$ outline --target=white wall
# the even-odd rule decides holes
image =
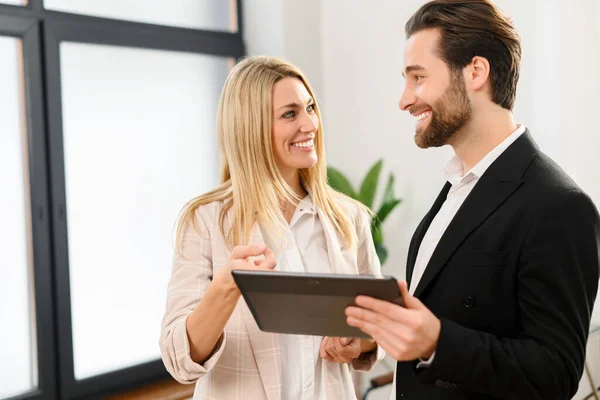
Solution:
[[[413,118],[399,110],[398,103],[403,87],[402,72],[404,36],[404,22],[423,2],[414,0],[365,2],[357,0],[322,1],[322,37],[323,81],[325,85],[325,101],[322,105],[327,138],[328,162],[346,172],[357,187],[365,173],[375,160],[384,158],[384,173],[393,172],[396,178],[396,194],[404,200],[384,224],[385,241],[389,249],[389,256],[382,273],[404,279],[407,250],[413,232],[444,184],[441,168],[452,152],[447,148],[422,151],[413,142],[414,126]],[[394,363],[388,358],[385,364],[376,366],[375,370],[363,375],[362,388],[368,387],[368,380],[393,368]],[[369,394],[369,400],[388,399],[391,387],[387,386]]]
[[[386,240],[391,249],[385,272],[404,278],[406,252],[412,232],[433,201],[443,183],[441,168],[451,154],[450,148],[419,150],[413,142],[414,123],[412,117],[398,109],[397,104],[404,86],[401,76],[404,41],[404,23],[424,1],[416,0],[366,2],[358,0],[330,0],[321,2],[321,40],[325,101],[323,105],[329,162],[349,173],[356,185],[374,160],[383,156],[387,168],[395,173],[397,180],[397,192],[405,201],[385,225]],[[600,6],[593,0],[570,2],[541,0],[524,2],[519,0],[496,0],[497,4],[513,19],[522,36],[523,46],[523,62],[515,113],[517,121],[529,127],[542,149],[555,158],[592,197],[600,205],[600,163],[595,155],[600,143],[595,116],[595,112],[600,104],[598,72],[600,68],[600,29],[593,22],[599,15]],[[600,323],[600,307],[596,307],[594,320]]]
[[[398,103],[403,85],[401,74],[403,55],[404,22],[422,2],[413,0],[365,2],[358,0],[322,1],[323,80],[325,84],[324,121],[326,125],[327,145],[329,162],[347,173],[357,187],[368,169],[379,157],[384,159],[384,172],[391,171],[396,175],[396,192],[404,201],[383,226],[390,252],[388,261],[384,267],[384,272],[404,279],[406,253],[412,232],[428,209],[444,182],[441,170],[444,161],[450,154],[449,149],[419,150],[413,141],[414,125],[411,117],[399,110]]]
[[[289,1],[279,0],[251,0],[243,2],[243,8],[242,12],[244,27],[244,36],[248,55],[266,55],[283,57],[301,68],[307,76],[312,87],[321,101],[324,96],[324,89],[322,83],[320,9],[320,0]]]
[[[401,75],[404,41],[404,23],[417,8],[423,4],[424,0],[380,0],[373,2],[358,0],[309,0],[302,2],[251,0],[244,2],[245,34],[249,54],[271,54],[285,57],[305,70],[321,101],[329,162],[347,173],[355,185],[359,183],[369,166],[378,158],[385,158],[384,173],[393,172],[397,179],[397,193],[404,201],[385,224],[385,231],[390,250],[390,257],[385,267],[386,272],[403,278],[407,248],[412,232],[429,207],[443,184],[441,169],[452,153],[450,148],[421,150],[413,143],[414,120],[397,106],[404,84]],[[594,152],[600,147],[600,136],[596,134],[594,113],[600,103],[599,82],[596,71],[600,70],[600,29],[594,22],[600,14],[600,4],[593,0],[578,0],[571,2],[556,0],[538,0],[525,2],[517,0],[496,0],[497,4],[512,18],[522,37],[523,59],[515,113],[517,121],[528,126],[541,147],[571,174],[582,187],[600,204],[600,169]]]
[[[441,169],[452,153],[450,148],[419,150],[413,142],[414,122],[410,116],[400,111],[397,104],[403,89],[402,71],[405,21],[426,1],[420,0],[335,0],[299,2],[277,1],[269,1],[269,10],[278,7],[278,18],[260,26],[260,36],[246,37],[250,54],[268,54],[269,47],[256,46],[257,41],[272,40],[271,31],[283,38],[278,53],[306,70],[318,93],[323,113],[329,164],[341,168],[357,186],[370,164],[383,157],[385,174],[391,171],[396,175],[396,193],[404,201],[385,223],[384,230],[390,254],[383,272],[404,279],[407,248],[414,229],[429,208],[444,182]],[[495,0],[497,4],[512,18],[522,37],[523,57],[515,114],[517,121],[527,125],[543,150],[557,161],[591,196],[600,208],[600,162],[595,154],[600,147],[600,139],[595,118],[600,99],[597,73],[600,69],[600,29],[594,22],[600,15],[600,3],[595,0],[576,0],[568,2],[560,0]],[[267,0],[245,0],[246,7],[258,6]],[[593,321],[600,324],[600,306],[596,305]],[[386,398],[383,391],[374,393],[370,399]],[[284,25],[278,32],[269,30],[283,21]],[[247,29],[253,23],[245,13]]]
[[[346,173],[355,185],[359,184],[367,169],[377,158],[385,158],[384,173],[393,172],[396,177],[398,195],[403,199],[403,203],[390,217],[385,226],[387,241],[390,245],[390,255],[384,272],[403,278],[407,246],[413,231],[443,184],[441,169],[451,152],[449,148],[421,151],[413,144],[413,119],[399,110],[397,104],[404,84],[401,77],[404,21],[424,2],[419,0],[365,2],[360,0],[339,0],[296,2],[253,0],[244,2],[243,10],[246,44],[250,55],[266,54],[281,56],[300,66],[307,74],[321,102],[323,112],[329,162]]]

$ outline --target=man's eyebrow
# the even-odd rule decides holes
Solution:
[[[406,73],[407,74],[414,71],[420,71],[425,70],[425,68],[419,65],[410,65],[405,68],[405,71],[402,72],[402,76],[405,77],[406,77]]]
[[[304,106],[296,102],[294,102],[282,106],[277,109],[276,111],[278,111],[284,108],[299,108]],[[309,105],[313,103],[314,102],[311,96],[307,102],[306,104]]]

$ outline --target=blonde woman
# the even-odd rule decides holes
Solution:
[[[231,276],[231,269],[251,269],[380,275],[380,267],[370,232],[370,215],[359,203],[332,190],[327,184],[323,134],[319,110],[311,88],[300,70],[280,59],[268,57],[247,58],[235,66],[226,81],[219,104],[217,126],[221,161],[221,183],[216,189],[192,200],[183,210],[178,224],[176,250],[160,341],[162,358],[169,372],[181,383],[196,383],[194,399],[295,399],[355,399],[350,369],[367,370],[384,354],[373,341],[294,335],[279,335],[260,331]]]

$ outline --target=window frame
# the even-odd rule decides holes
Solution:
[[[43,9],[43,0],[30,0],[26,6],[6,5],[0,4],[0,35],[19,37],[23,44],[27,105],[27,132],[28,136],[34,258],[35,303],[38,352],[38,390],[14,397],[9,400],[51,400],[55,399],[74,400],[97,398],[163,380],[169,376],[161,360],[157,360],[82,380],[75,380],[74,369],[68,253],[67,211],[63,143],[62,103],[60,66],[60,43],[64,41],[194,53],[230,57],[236,60],[246,54],[243,39],[242,0],[235,0],[238,32],[226,32],[184,28],[66,13]]]
[[[52,267],[51,226],[48,190],[47,159],[43,100],[40,31],[36,18],[24,16],[9,16],[2,14],[0,9],[0,36],[19,38],[21,43],[23,66],[25,118],[27,141],[27,155],[30,204],[30,227],[33,258],[33,281],[28,285],[34,289],[32,310],[36,337],[37,389],[9,398],[11,400],[45,400],[55,398],[56,382],[55,325],[53,307]],[[33,10],[30,3],[28,9]],[[18,6],[2,6],[6,7],[20,7]]]

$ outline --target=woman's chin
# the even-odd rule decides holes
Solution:
[[[294,168],[299,170],[304,169],[312,168],[313,167],[317,164],[318,158],[315,153],[312,155],[307,155],[306,157],[302,157],[302,159],[299,159],[299,157],[295,157],[295,161],[294,159],[292,163],[290,163],[293,167]]]

